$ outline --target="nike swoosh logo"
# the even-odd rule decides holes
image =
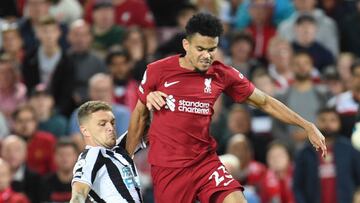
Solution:
[[[176,84],[180,82],[181,81],[176,81],[168,83],[167,80],[164,84],[164,87],[168,87]]]

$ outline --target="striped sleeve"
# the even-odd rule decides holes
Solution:
[[[77,162],[76,163],[73,170],[73,175],[72,184],[75,182],[79,182],[84,183],[90,186],[91,187],[94,181],[92,175],[97,172],[93,170],[98,170],[98,167],[95,167],[96,163],[98,163],[99,156],[98,156],[100,152],[100,148],[94,147],[90,147],[92,148],[87,149],[83,152],[80,155]]]

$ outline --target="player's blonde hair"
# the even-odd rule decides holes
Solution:
[[[95,112],[100,111],[112,111],[112,107],[107,103],[103,101],[88,101],[80,106],[78,112],[78,121],[80,125],[88,118],[88,116]]]

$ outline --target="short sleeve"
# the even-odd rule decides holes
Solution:
[[[226,70],[225,81],[226,85],[225,92],[228,95],[236,102],[243,102],[251,95],[255,88],[255,86],[241,73],[237,70],[234,68],[228,68],[228,70]]]
[[[94,169],[96,161],[97,161],[99,153],[100,153],[100,149],[93,147],[95,148],[90,148],[81,153],[78,160],[75,165],[73,171],[73,175],[72,184],[75,182],[79,182],[84,183],[90,186],[91,187],[94,180],[92,180],[92,173]]]
[[[152,91],[156,90],[157,77],[160,77],[155,72],[154,66],[148,65],[148,66],[145,72],[144,73],[143,77],[137,91],[138,93],[139,99],[140,99],[142,103],[146,104],[146,96]]]

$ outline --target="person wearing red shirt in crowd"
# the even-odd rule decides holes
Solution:
[[[20,193],[14,192],[11,188],[10,184],[11,182],[12,176],[9,164],[2,159],[0,159],[0,203],[29,203],[29,201],[26,196]]]
[[[286,145],[278,141],[274,141],[268,146],[267,158],[267,162],[269,169],[274,172],[280,188],[281,203],[295,203],[294,196],[292,189],[293,166],[292,165],[290,152]]]
[[[14,133],[24,139],[27,143],[27,164],[29,168],[38,173],[42,175],[55,171],[56,168],[54,162],[54,152],[56,141],[55,137],[50,133],[37,130],[38,123],[34,109],[28,105],[24,105],[17,108],[13,114],[14,125],[13,129]]]
[[[239,160],[241,164],[241,172],[238,178],[239,182],[245,185],[253,187],[260,197],[262,202],[267,203],[280,201],[280,186],[273,172],[267,169],[265,165],[259,162],[254,160],[253,155],[253,149],[248,139],[245,135],[241,134],[236,134],[231,137],[228,143],[227,153],[235,155]]]
[[[319,129],[327,139],[328,147],[328,155],[324,157],[319,156],[309,145],[305,145],[303,149],[298,152],[295,162],[293,187],[296,201],[298,203],[346,203],[351,202],[356,188],[360,186],[360,152],[352,146],[350,140],[344,137],[339,134],[341,126],[340,117],[334,108],[323,108],[318,111],[316,123]]]
[[[266,54],[267,47],[270,40],[276,33],[276,29],[269,21],[271,18],[273,6],[272,1],[266,0],[254,0],[250,2],[249,8],[251,19],[251,23],[246,29],[252,36],[255,41],[255,45],[253,53],[256,58],[260,59],[264,59]]]
[[[154,112],[153,119],[150,125],[149,134],[150,147],[149,152],[149,159],[154,185],[155,200],[159,203],[171,201],[184,203],[193,202],[198,199],[202,202],[246,202],[242,192],[242,187],[226,170],[219,160],[216,154],[216,143],[209,133],[209,128],[213,111],[212,107],[219,95],[224,91],[237,102],[246,102],[285,122],[297,125],[305,129],[315,148],[323,150],[323,155],[326,154],[325,140],[323,136],[313,124],[307,121],[278,101],[255,88],[253,84],[235,69],[214,60],[220,36],[223,30],[220,20],[209,14],[200,13],[193,16],[186,25],[187,38],[182,41],[186,54],[171,56],[149,64],[138,90],[139,100],[134,110],[130,121],[128,137],[126,143],[126,148],[130,155],[134,154],[135,147],[142,139],[149,115],[149,110],[155,108],[159,111]]]
[[[141,0],[88,0],[85,6],[85,20],[90,23],[93,21],[92,16],[93,9],[96,4],[105,1],[110,1],[113,5],[115,9],[115,23],[122,26],[127,27],[131,27],[135,26],[144,29],[148,42],[148,52],[153,53],[157,47],[155,27],[155,23],[152,12],[149,9],[145,1]]]

